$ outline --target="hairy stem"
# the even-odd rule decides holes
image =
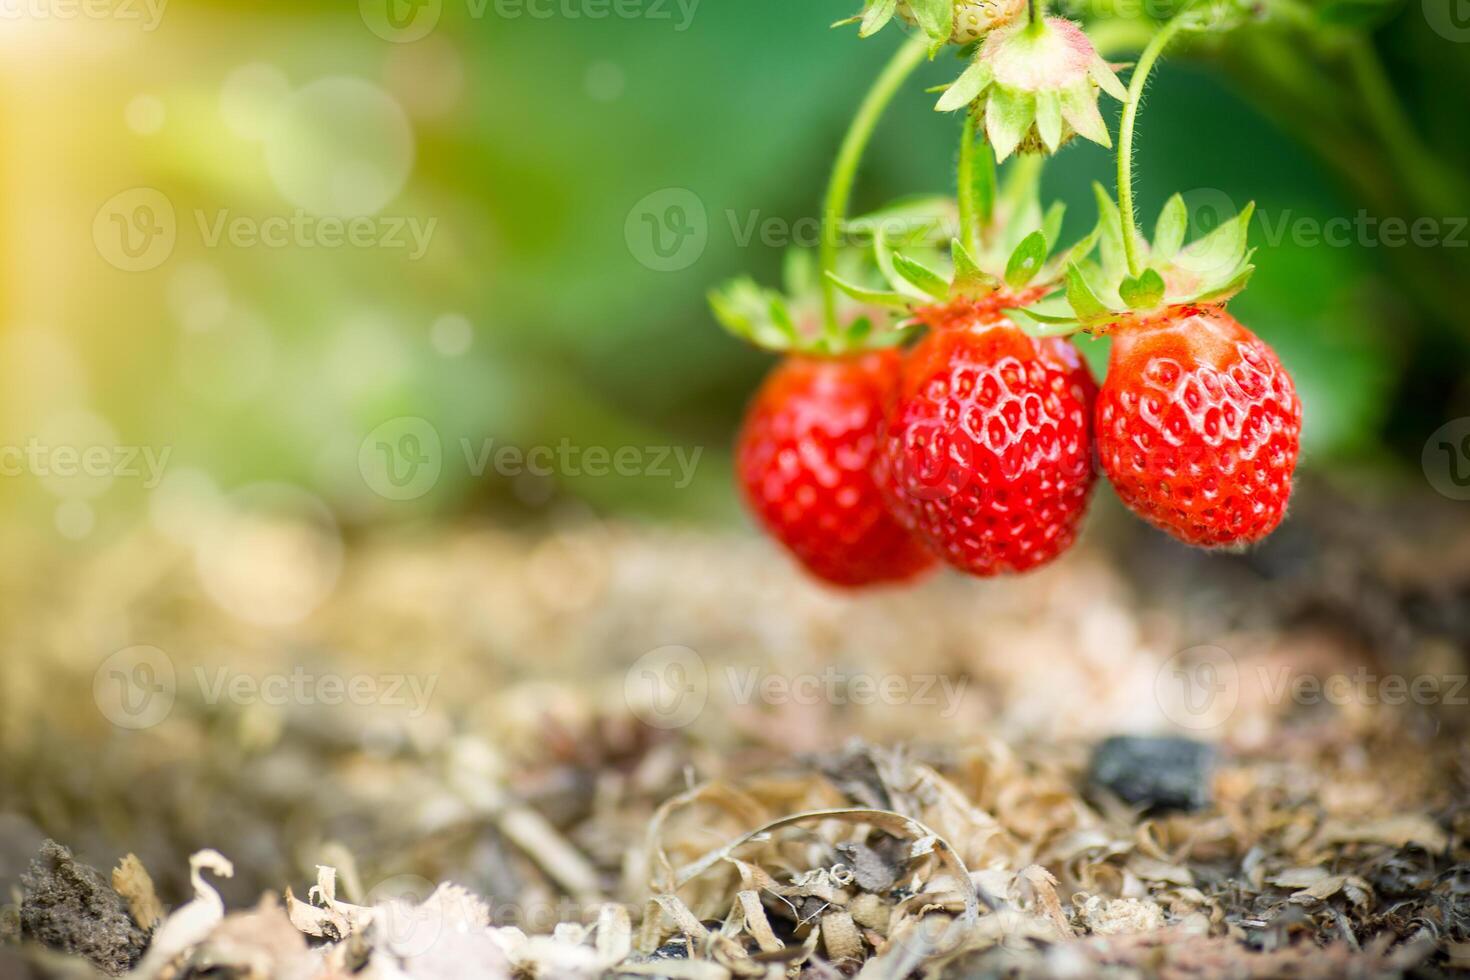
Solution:
[[[964,115],[957,171],[957,196],[959,212],[959,239],[973,255],[977,250],[979,219],[975,190],[974,173],[976,138],[976,124],[973,112],[966,111]]]
[[[859,108],[846,134],[834,164],[823,207],[820,264],[822,279],[824,320],[828,337],[837,332],[837,292],[827,273],[835,272],[840,240],[853,185],[861,159],[879,119],[902,85],[924,60],[928,49],[927,39],[921,36],[907,41],[895,54],[880,74]]]
[[[1117,189],[1126,258],[1130,276],[1136,278],[1142,273],[1138,252],[1138,233],[1135,217],[1132,182],[1132,159],[1134,131],[1139,105],[1149,74],[1165,48],[1183,26],[1182,16],[1176,16],[1154,36],[1142,53],[1130,79],[1128,98],[1124,105],[1120,126],[1117,160]]]

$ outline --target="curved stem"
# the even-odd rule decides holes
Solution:
[[[879,76],[859,108],[846,134],[834,164],[823,207],[820,263],[825,328],[830,337],[837,331],[837,292],[826,273],[835,272],[842,225],[845,220],[853,183],[863,154],[879,119],[903,83],[924,60],[928,49],[927,38],[920,36],[909,40],[898,50]]]
[[[1127,100],[1124,106],[1120,126],[1117,162],[1117,194],[1122,223],[1124,246],[1130,276],[1136,278],[1142,271],[1139,260],[1132,183],[1132,158],[1134,129],[1139,105],[1148,76],[1164,49],[1183,26],[1182,16],[1176,16],[1154,36],[1142,53],[1131,75]]]
[[[974,161],[976,141],[976,124],[973,112],[966,111],[963,122],[957,174],[957,195],[959,214],[959,239],[973,255],[977,250],[979,219],[975,190],[974,173]]]

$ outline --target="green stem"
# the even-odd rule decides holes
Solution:
[[[964,115],[957,173],[957,197],[959,210],[960,240],[973,256],[977,252],[979,220],[975,189],[974,172],[976,137],[976,124],[973,112],[966,111]]]
[[[1134,130],[1140,102],[1149,74],[1166,46],[1183,27],[1182,15],[1168,22],[1152,39],[1142,53],[1133,71],[1121,119],[1117,160],[1117,188],[1125,251],[1130,277],[1137,278],[1142,271],[1139,259],[1132,182],[1132,158]]]
[[[903,83],[925,59],[928,48],[927,38],[920,36],[907,41],[895,54],[879,76],[859,108],[844,139],[834,164],[823,207],[820,255],[824,317],[827,335],[832,338],[837,332],[837,291],[827,274],[835,271],[841,236],[852,188],[861,159],[879,119]]]

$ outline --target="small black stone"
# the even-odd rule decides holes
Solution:
[[[1105,740],[1095,748],[1089,768],[1089,781],[1095,786],[1107,789],[1127,803],[1142,806],[1148,811],[1169,810],[1197,810],[1209,804],[1211,775],[1216,761],[1214,746],[1179,737],[1114,736]]]
[[[97,870],[74,859],[69,850],[51,840],[46,840],[26,873],[22,875],[23,897],[20,909],[21,937],[60,952],[82,956],[107,975],[120,976],[136,965],[146,947],[148,935],[131,920],[126,901],[116,893]]]

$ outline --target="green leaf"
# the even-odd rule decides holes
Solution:
[[[1150,310],[1156,308],[1164,300],[1165,284],[1161,275],[1155,269],[1147,269],[1138,278],[1125,278],[1119,285],[1120,296],[1129,307],[1136,310]]]
[[[1171,259],[1178,251],[1183,242],[1188,222],[1188,210],[1181,195],[1176,193],[1166,203],[1160,214],[1156,227],[1151,254],[1163,260]]]
[[[873,325],[871,319],[866,316],[859,316],[846,328],[845,337],[849,345],[855,347],[859,345],[873,333]]]
[[[950,283],[941,275],[918,262],[895,252],[892,257],[894,266],[898,273],[911,284],[935,299],[943,300],[949,297]]]
[[[1040,270],[1045,261],[1047,253],[1047,240],[1043,232],[1037,231],[1027,236],[1010,256],[1005,273],[1005,281],[1013,289],[1020,289],[1026,286]]]
[[[871,289],[850,282],[842,278],[835,273],[829,272],[826,278],[845,294],[862,303],[895,308],[906,308],[911,305],[910,298],[898,293]]]
[[[1080,266],[1076,262],[1068,265],[1066,277],[1066,296],[1069,304],[1079,320],[1085,323],[1111,316],[1114,312],[1100,300],[1088,282]]]
[[[945,91],[935,106],[936,111],[949,112],[971,104],[993,81],[993,72],[988,62],[977,59]]]
[[[891,20],[895,13],[897,0],[868,0],[867,6],[863,14],[859,34],[860,38],[867,38],[878,32]]]

